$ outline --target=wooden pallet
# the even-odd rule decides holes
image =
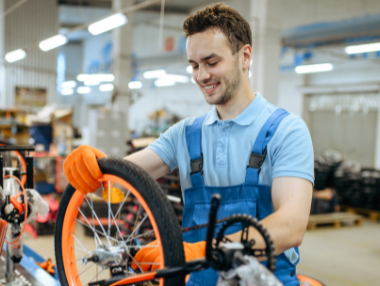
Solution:
[[[334,228],[338,228],[345,224],[350,225],[361,225],[363,222],[363,217],[359,215],[354,214],[350,213],[339,212],[335,213],[327,214],[322,214],[310,215],[309,220],[307,227],[308,230],[312,230],[318,228],[316,227],[324,226],[328,226],[326,225],[333,226]]]
[[[344,211],[350,213],[358,214],[363,215],[367,217],[371,220],[374,221],[379,221],[380,223],[380,211],[371,210],[367,209],[357,208],[348,206],[340,205],[339,207],[340,211]]]

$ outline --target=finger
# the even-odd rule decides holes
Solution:
[[[98,158],[102,158],[107,157],[107,155],[99,150],[94,148],[90,146],[90,147],[93,151],[97,159]]]
[[[95,190],[100,187],[100,184],[97,179],[93,178],[91,174],[88,169],[83,160],[79,160],[74,164],[76,164],[76,168],[77,170],[81,175],[81,176],[91,188]]]
[[[154,264],[152,266],[151,271],[154,271],[162,267],[162,265],[160,263],[160,255],[154,260]]]
[[[152,264],[145,264],[146,263],[154,263],[155,260],[160,257],[160,256],[159,252],[157,248],[154,248],[154,249],[148,252],[144,257],[142,261],[144,264],[140,265],[143,271],[148,271],[151,266],[152,268]]]
[[[135,258],[136,262],[139,263],[145,263],[139,265],[142,271],[146,272],[147,271],[148,271],[151,266],[151,263],[155,260],[151,258],[158,256],[154,254],[155,250],[156,249],[149,249],[149,251],[148,252],[144,252],[144,255],[141,254],[139,257]],[[139,267],[134,263],[133,265],[132,263],[132,269],[135,270]],[[153,254],[150,253],[153,252]]]
[[[74,166],[71,170],[72,175],[75,177],[76,183],[80,186],[81,190],[85,192],[86,194],[94,191],[85,181],[82,177],[80,173],[78,171],[76,167],[76,165],[74,165]]]
[[[153,249],[150,247],[144,247],[138,251],[134,258],[134,261],[138,262],[142,262],[142,261],[147,253]],[[135,270],[138,268],[137,264],[134,262],[131,265],[132,269]],[[146,245],[147,246],[157,245],[156,244],[158,243],[155,241],[152,242]]]
[[[83,153],[82,152],[83,160],[84,162],[87,167],[87,168],[91,174],[91,175],[94,179],[98,179],[102,177],[103,175],[103,174],[100,169],[96,159],[95,153],[90,149],[85,149]]]
[[[76,178],[72,175],[71,171],[67,171],[65,175],[69,182],[75,189],[79,191],[85,195],[88,194],[83,189],[78,183],[75,179]]]

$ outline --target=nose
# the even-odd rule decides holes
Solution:
[[[206,82],[210,79],[210,75],[207,71],[206,68],[199,66],[197,77],[196,76],[197,81],[201,83],[202,82]]]

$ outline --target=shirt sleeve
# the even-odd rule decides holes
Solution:
[[[314,155],[312,141],[308,128],[302,119],[292,114],[283,120],[276,133],[273,137],[270,143],[272,143],[271,150],[272,178],[288,176],[291,177],[299,177],[307,180],[314,184]]]
[[[155,152],[164,162],[169,167],[171,172],[178,167],[177,155],[177,151],[178,139],[184,126],[184,122],[180,121],[174,125],[169,128],[169,129],[159,136],[159,138],[149,145],[147,148]]]

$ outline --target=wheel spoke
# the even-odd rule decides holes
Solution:
[[[72,246],[71,248],[77,250],[85,252],[88,254],[88,251],[87,250]]]
[[[94,230],[86,224],[81,221],[77,219],[75,219],[75,220],[86,227],[91,229],[93,232]],[[107,236],[103,233],[95,229],[96,232],[101,235],[106,237]],[[111,236],[110,239],[116,242],[117,242],[119,241],[113,238]]]
[[[91,225],[88,221],[86,217],[77,205],[77,208],[80,213],[87,223],[89,228],[94,232],[94,236],[95,234],[98,240],[99,240],[100,244],[103,244],[100,239],[96,232],[95,233],[95,229],[96,228],[92,229]]]
[[[111,214],[110,216],[111,210],[111,202],[110,204],[111,198],[111,183],[112,182],[108,181],[108,236],[110,236],[111,227],[110,223],[111,225]]]
[[[138,267],[143,274],[144,272],[140,266],[140,263],[137,262],[133,256],[130,256],[134,262]],[[148,283],[152,286],[153,286],[153,285],[149,280]]]
[[[107,234],[104,229],[103,226],[100,221],[94,210],[94,209],[91,208],[92,211],[100,226],[107,239],[109,245],[111,248],[111,244],[108,236],[107,235]],[[86,200],[89,205],[89,202],[86,196],[83,197],[86,199]]]
[[[76,278],[83,274],[85,272],[89,269],[94,265],[95,265],[93,262],[92,264],[79,274],[76,276]]]
[[[125,197],[122,202],[115,216],[115,217],[119,215],[120,215],[121,210],[125,203],[125,202],[127,199],[130,193],[129,189],[127,193],[125,196]]]
[[[71,233],[71,234],[78,243],[82,246],[83,250],[84,250],[89,254],[90,254],[92,253],[85,248],[87,247],[83,247],[85,246],[77,239],[73,233]]]
[[[93,228],[95,231],[95,221],[93,212],[92,211],[92,216]],[[98,244],[96,239],[96,235],[97,236],[95,232],[94,233],[94,239],[96,248],[98,248]],[[93,209],[93,196],[92,192],[90,196],[91,200],[91,209]]]
[[[133,238],[134,240],[133,235],[135,232],[136,231],[140,228],[141,224],[145,221],[148,216],[147,213],[144,217],[134,229],[130,236],[129,237],[126,241],[127,243],[130,242],[132,243]]]

